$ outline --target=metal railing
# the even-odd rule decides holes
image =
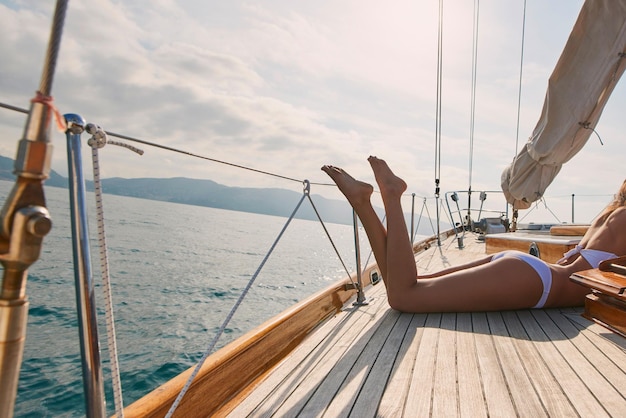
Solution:
[[[499,200],[503,198],[502,191],[453,191],[445,193],[445,200],[449,216],[454,229],[459,249],[464,247],[463,241],[466,231],[486,233],[487,225],[483,222],[479,222],[488,215],[493,215],[493,218],[499,219],[501,224],[505,230],[509,230],[508,219],[508,206],[505,199],[501,202],[503,209],[499,210],[486,208],[485,203],[488,197],[493,194],[497,195]],[[459,202],[463,200],[467,202],[467,206],[462,206]],[[475,196],[479,196],[477,204]],[[466,199],[461,198],[466,196]]]

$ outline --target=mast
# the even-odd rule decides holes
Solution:
[[[26,288],[28,269],[39,257],[43,239],[50,230],[52,225],[49,213],[46,207],[43,184],[49,175],[52,149],[49,138],[49,127],[52,117],[58,117],[50,96],[68,0],[57,0],[50,38],[39,89],[36,96],[31,102],[30,112],[26,122],[23,138],[19,141],[15,165],[16,182],[0,213],[0,261],[5,268],[0,289],[0,417],[12,417],[14,408],[26,334],[28,307]]]

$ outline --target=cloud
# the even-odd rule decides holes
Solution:
[[[215,159],[313,181],[329,181],[318,168],[326,162],[344,166],[357,177],[373,180],[365,158],[372,153],[387,158],[419,193],[432,194],[434,179],[438,1],[396,1],[392,5],[375,0],[322,2],[153,0],[147,8],[145,1],[95,0],[70,4],[53,89],[54,99],[63,112],[77,113],[109,130]],[[524,64],[520,67],[522,7],[492,0],[480,3],[474,139],[474,181],[483,188],[497,189],[501,170],[513,159],[516,136],[523,145],[539,117],[548,78],[583,1],[531,2],[527,7]],[[467,187],[469,167],[473,13],[472,2],[456,1],[444,3],[442,119],[442,181],[453,187]],[[44,2],[0,1],[0,54],[8,59],[0,60],[0,101],[26,107],[38,85],[54,5]],[[203,160],[143,145],[147,152],[142,158],[121,150],[105,151],[104,173],[124,177],[201,177],[232,185],[300,187]],[[598,128],[611,139],[619,136],[624,91],[618,86]],[[619,176],[617,164],[607,164],[605,151],[590,147],[581,158],[571,162],[574,173],[584,172],[585,160],[602,162],[612,176]],[[23,118],[0,111],[0,136],[19,138]],[[63,138],[55,135],[54,169],[64,172]],[[557,181],[552,189],[558,192],[580,184],[578,173]],[[520,68],[523,71],[519,135],[517,131]],[[4,143],[0,152],[12,148]]]

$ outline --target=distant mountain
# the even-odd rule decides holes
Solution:
[[[11,158],[0,156],[0,180],[6,180],[13,181],[15,180],[14,169],[14,160]],[[69,183],[67,178],[63,177],[53,170],[52,169],[49,177],[46,181],[45,185],[56,187],[62,187],[67,188]]]
[[[117,178],[101,179],[103,193],[124,196],[239,211],[286,217],[290,216],[298,202],[302,197],[302,193],[276,188],[245,188],[225,186],[209,180],[181,178],[139,178],[131,179]],[[353,224],[352,210],[346,201],[327,199],[319,195],[310,195],[323,221],[331,223]],[[15,181],[13,159],[0,156],[0,180]],[[52,170],[45,186],[68,188],[68,179]],[[317,220],[317,216],[308,201],[303,203],[295,217],[307,220]],[[432,234],[427,226],[428,222],[423,222],[418,234]],[[93,191],[93,182],[89,181],[85,183],[87,190]]]
[[[111,178],[101,180],[104,193],[154,200],[271,215],[289,217],[303,194],[289,190],[274,188],[245,188],[224,186],[213,181],[185,178],[139,178],[135,179]],[[324,222],[347,224],[352,224],[352,211],[346,201],[330,200],[318,195],[311,195]],[[0,180],[15,180],[13,159],[0,156]],[[68,188],[68,179],[52,170],[49,178],[45,181],[46,186]],[[301,219],[316,220],[316,215],[310,204],[306,201],[300,208],[296,216]],[[93,191],[93,181],[86,181],[87,190]]]
[[[169,178],[165,179],[149,178],[126,179],[122,178],[102,179],[103,191],[111,194],[193,205],[279,216],[289,217],[303,194],[284,189],[272,188],[245,188],[224,186],[213,181],[185,178]],[[352,222],[352,214],[350,206],[345,201],[330,200],[318,195],[311,195],[312,199],[322,218],[326,222],[348,224]],[[317,219],[314,211],[309,203],[304,202],[295,217],[302,219],[313,220]],[[91,181],[87,186],[88,189],[92,187]]]

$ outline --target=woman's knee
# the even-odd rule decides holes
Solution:
[[[410,296],[406,296],[408,292],[388,292],[387,297],[388,303],[392,309],[402,312],[411,313],[415,313],[415,302]]]
[[[400,308],[399,298],[388,293],[387,296],[388,303],[391,308],[395,310],[402,311]]]

